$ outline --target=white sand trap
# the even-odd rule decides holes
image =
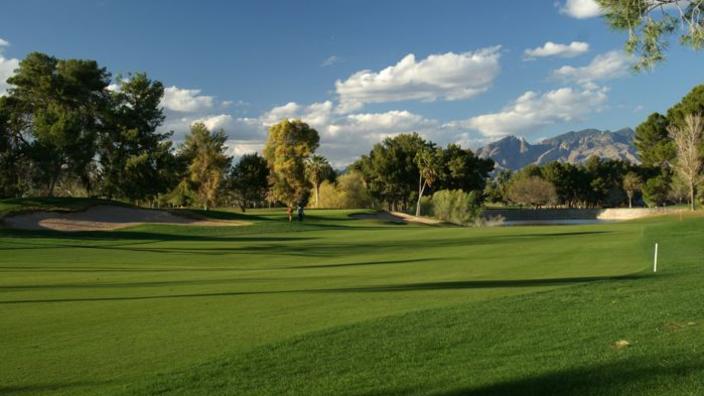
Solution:
[[[351,217],[359,219],[371,219],[388,222],[399,223],[412,223],[430,225],[437,225],[443,223],[439,220],[426,217],[418,217],[399,212],[390,212],[382,211],[384,212],[371,213],[353,214]]]
[[[81,212],[58,212],[42,211],[10,216],[3,219],[4,225],[13,228],[32,230],[47,229],[61,231],[106,231],[148,223],[153,224],[168,224],[206,226],[237,226],[250,224],[242,221],[236,221],[200,220],[179,216],[166,211],[134,208],[106,205],[98,205]]]

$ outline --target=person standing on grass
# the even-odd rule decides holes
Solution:
[[[288,206],[287,208],[288,220],[290,224],[292,221],[292,216],[293,210],[291,206]]]
[[[302,204],[299,204],[298,208],[297,209],[298,221],[301,222],[303,221],[304,215],[304,209]]]

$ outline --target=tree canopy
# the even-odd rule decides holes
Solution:
[[[679,0],[596,0],[604,13],[604,18],[610,27],[617,30],[625,31],[629,34],[624,49],[629,53],[639,55],[639,60],[634,66],[636,70],[649,69],[665,59],[665,54],[669,41],[669,36],[677,34],[682,45],[698,50],[704,46],[704,1],[700,0],[685,1]]]
[[[270,195],[272,200],[282,202],[291,207],[305,202],[309,191],[306,175],[306,161],[315,151],[319,145],[319,133],[307,124],[299,120],[284,120],[270,127],[264,150],[264,157],[267,161],[270,171]]]

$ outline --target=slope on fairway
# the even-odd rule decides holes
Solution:
[[[206,383],[183,381],[181,373],[193,371],[225,381],[246,377],[280,386],[268,380],[264,368],[255,366],[219,373],[211,368],[232,360],[269,362],[264,351],[309,339],[319,340],[321,346],[336,351],[328,335],[355,329],[344,352],[334,359],[360,360],[352,351],[372,339],[390,343],[392,338],[373,327],[388,322],[395,333],[400,314],[415,315],[421,325],[443,324],[434,311],[456,317],[453,306],[482,306],[510,301],[519,308],[525,294],[587,283],[610,283],[609,278],[637,273],[649,264],[649,248],[641,244],[656,221],[576,227],[529,227],[494,229],[471,229],[398,225],[350,219],[345,211],[319,211],[302,224],[287,224],[278,213],[256,212],[245,216],[220,213],[215,215],[255,221],[253,226],[228,228],[145,226],[114,232],[66,234],[48,232],[0,230],[0,269],[3,275],[0,285],[0,332],[10,341],[0,349],[0,385],[3,392],[31,393],[98,394],[120,392],[129,384],[128,392],[160,390],[165,381],[152,382],[156,373],[163,373],[167,383],[182,384],[188,390],[216,391]],[[478,320],[468,307],[466,315],[455,322],[474,329]],[[325,385],[340,392],[340,383],[308,381],[325,394]],[[310,372],[304,360],[287,367],[297,373]],[[359,382],[362,389],[375,389],[384,378]],[[430,375],[447,364],[442,359],[423,370]],[[281,381],[291,381],[292,390],[307,392],[294,384],[295,378],[281,374]],[[254,384],[236,383],[253,392],[267,392]],[[337,365],[322,359],[319,370],[333,370]],[[415,348],[397,352],[415,360]],[[317,361],[317,355],[304,355],[306,360]]]
[[[643,230],[641,244],[646,247],[657,241],[666,248],[660,258],[662,264],[660,273],[577,285],[572,287],[408,313],[312,333],[217,360],[180,372],[158,376],[128,388],[128,393],[283,394],[394,394],[503,395],[534,394],[627,395],[704,394],[704,287],[704,250],[703,219],[689,219],[684,221],[660,220],[661,224],[652,224]],[[619,340],[626,340],[631,347],[619,348]]]

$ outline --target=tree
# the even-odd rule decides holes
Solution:
[[[657,175],[646,180],[642,187],[643,198],[649,206],[661,206],[665,204],[669,198],[671,187],[671,177],[668,175]]]
[[[682,179],[688,184],[689,190],[689,198],[691,210],[695,210],[695,190],[696,186],[701,179],[702,160],[701,155],[701,147],[704,140],[704,118],[700,115],[689,114],[684,120],[684,125],[680,126],[672,125],[668,129],[675,144],[677,155],[677,160],[675,164],[675,168]]]
[[[134,201],[154,198],[158,195],[173,188],[177,176],[169,165],[174,161],[171,151],[172,145],[170,141],[171,133],[156,133],[157,129],[163,122],[165,117],[160,104],[164,93],[163,85],[159,82],[150,80],[145,74],[139,73],[126,80],[120,81],[119,88],[110,94],[110,106],[105,117],[106,122],[99,138],[98,150],[102,172],[102,191],[109,197],[118,196]]]
[[[442,161],[443,154],[442,149],[434,149],[425,147],[417,153],[415,158],[419,172],[418,197],[416,207],[416,216],[421,216],[421,200],[426,187],[431,187],[441,176],[443,162]]]
[[[268,179],[269,175],[269,169],[266,160],[256,153],[243,155],[238,162],[233,168],[230,174],[228,186],[230,191],[234,196],[240,208],[244,211],[249,207],[254,207],[265,201],[269,185]]]
[[[311,184],[313,185],[315,194],[315,208],[320,208],[320,185],[330,174],[334,173],[334,171],[325,157],[318,155],[313,155],[306,160],[306,174]]]
[[[29,153],[36,164],[41,177],[45,182],[48,195],[52,195],[57,182],[63,173],[67,173],[79,177],[87,185],[89,181],[89,169],[96,152],[96,137],[102,123],[100,115],[107,104],[107,88],[111,75],[94,61],[70,59],[62,60],[37,52],[28,54],[20,63],[15,74],[6,81],[10,84],[9,96],[18,102],[17,111],[23,112],[23,118],[28,121],[23,126],[31,135],[31,143]]]
[[[642,183],[640,176],[636,173],[631,171],[626,174],[623,178],[623,188],[627,195],[628,199],[629,208],[632,208],[632,202],[635,192],[639,191],[641,187]]]
[[[634,143],[638,151],[639,157],[643,165],[660,168],[667,167],[670,162],[674,159],[675,155],[674,147],[668,132],[668,128],[669,122],[668,118],[658,113],[653,113],[642,123],[637,127],[635,132]]]
[[[665,59],[664,52],[668,44],[667,35],[678,33],[681,44],[697,50],[704,46],[704,2],[700,0],[689,1],[675,0],[597,0],[604,13],[604,17],[610,27],[619,30],[628,32],[628,38],[625,45],[625,49],[629,54],[639,54],[639,60],[634,66],[636,70],[648,69]]]
[[[676,104],[667,110],[667,117],[668,123],[680,126],[685,126],[685,119],[688,115],[697,114],[704,114],[704,85],[699,85],[695,87]]]
[[[513,172],[510,170],[505,169],[500,171],[490,180],[485,189],[485,194],[489,202],[506,204],[508,201],[508,189]]]
[[[450,144],[442,152],[442,163],[443,161],[442,177],[438,181],[436,189],[446,189],[451,190],[460,189],[466,192],[475,191],[483,191],[486,185],[488,175],[494,168],[494,161],[489,158],[478,158],[470,149],[464,149],[460,146],[456,144]]]
[[[18,197],[30,189],[31,173],[32,167],[28,157],[28,152],[29,144],[23,135],[22,120],[20,113],[16,111],[17,101],[9,97],[0,97],[0,197]]]
[[[417,154],[425,147],[434,149],[434,145],[426,141],[416,133],[402,134],[384,139],[381,143],[375,144],[369,154],[365,155],[352,165],[352,169],[360,171],[370,192],[375,199],[386,204],[390,210],[407,210],[411,201],[417,193],[416,187],[420,176],[416,159]]]
[[[184,150],[193,154],[192,159],[188,167],[188,179],[197,195],[199,201],[207,211],[216,201],[217,194],[221,185],[226,168],[229,167],[231,159],[225,155],[225,142],[227,137],[222,130],[211,133],[203,123],[198,122],[193,124],[184,144]]]
[[[536,208],[556,202],[557,198],[555,188],[551,183],[536,176],[529,176],[525,177],[518,177],[512,181],[508,191],[508,195],[510,200],[515,203],[532,206]]]
[[[307,124],[299,120],[284,120],[269,128],[268,136],[263,153],[270,170],[271,199],[286,203],[289,208],[296,204],[301,204],[308,193],[308,188],[306,176],[306,159],[312,155],[319,146],[319,133]]]

